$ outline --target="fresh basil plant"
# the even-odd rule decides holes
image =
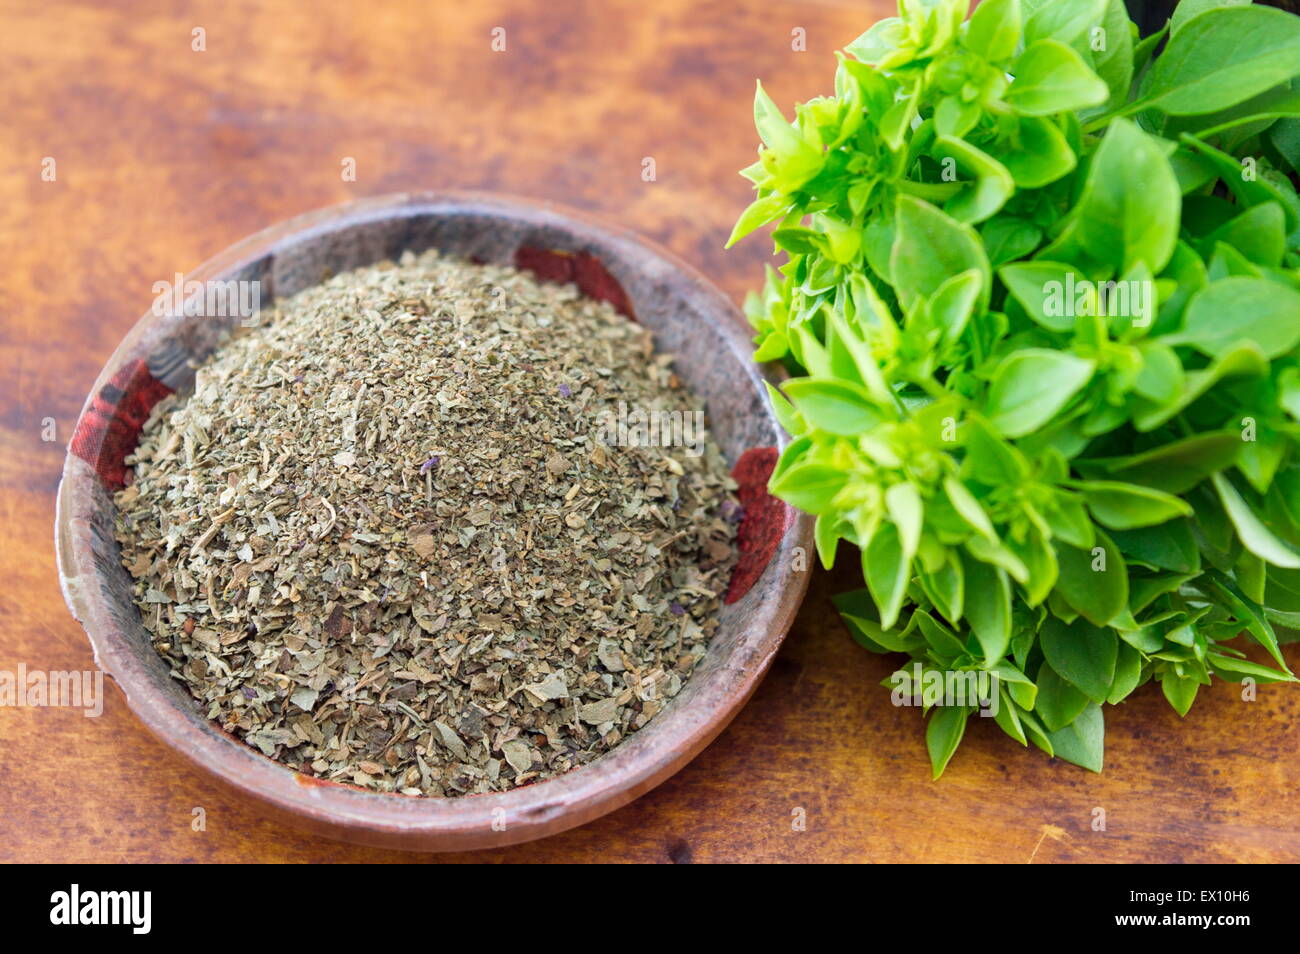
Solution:
[[[1154,679],[1180,716],[1210,681],[1296,682],[1278,646],[1300,622],[1300,198],[1300,18],[1273,8],[1205,0],[1185,0],[1160,32],[1140,41],[1121,0],[984,0],[966,22],[967,0],[900,0],[898,17],[878,22],[839,55],[834,94],[798,105],[791,124],[759,86],[755,101],[759,160],[743,172],[758,194],[738,220],[731,243],[768,224],[783,262],[746,304],[760,362],[782,361],[793,376],[770,396],[791,439],[771,476],[770,492],[815,517],[819,558],[829,568],[843,539],[858,549],[866,587],[836,600],[855,638],[872,651],[909,654],[912,673],[984,672],[996,676],[996,723],[1014,739],[1098,772],[1103,762],[1103,711]],[[928,705],[927,743],[936,778],[954,753],[975,705]],[[1245,632],[1276,665],[1253,663],[1232,641]]]

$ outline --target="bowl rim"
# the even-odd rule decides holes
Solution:
[[[444,851],[511,845],[571,829],[619,808],[664,781],[691,760],[727,726],[754,691],[782,643],[807,590],[812,568],[786,573],[721,663],[704,676],[716,683],[699,701],[714,701],[708,713],[681,706],[656,718],[655,746],[634,746],[644,729],[593,762],[556,777],[503,792],[442,798],[402,796],[311,778],[265,756],[204,718],[199,729],[132,655],[127,634],[110,611],[99,584],[102,575],[84,531],[87,481],[99,481],[94,469],[68,448],[56,497],[55,542],[60,585],[70,612],[85,630],[97,665],[121,690],[129,707],[151,733],[200,769],[299,826],[354,843],[409,850]],[[657,261],[687,283],[684,293],[715,326],[714,330],[743,365],[754,388],[782,377],[779,369],[754,365],[744,320],[733,302],[692,265],[632,231],[550,202],[482,192],[440,190],[392,193],[334,205],[282,220],[229,246],[185,275],[185,281],[205,282],[230,275],[268,255],[312,238],[399,216],[484,214],[539,228],[552,227]],[[77,420],[79,425],[97,395],[159,319],[147,310],[113,351],[90,389]],[[812,553],[813,517],[795,511],[762,575],[791,566],[795,549]],[[757,662],[746,667],[729,661],[745,651]],[[777,424],[778,448],[790,441]],[[762,406],[773,415],[766,394]]]

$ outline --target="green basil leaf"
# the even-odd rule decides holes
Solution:
[[[1026,686],[1033,686],[1032,682],[1025,674],[1008,663],[1004,662],[988,667],[988,671],[996,675],[1004,682],[1020,684]]]
[[[935,620],[926,612],[918,610],[912,616],[934,655],[941,659],[950,661],[966,654],[966,648],[953,632]]]
[[[1068,625],[1050,616],[1043,624],[1039,639],[1045,658],[1055,672],[1094,701],[1099,703],[1105,701],[1114,677],[1118,650],[1118,639],[1113,629],[1095,627],[1080,618]]]
[[[1222,7],[1249,5],[1253,0],[1179,0],[1170,19],[1169,29],[1172,35],[1178,32],[1192,18],[1206,11]]]
[[[1054,751],[1047,731],[1036,716],[1022,705],[1017,704],[1017,714],[1027,737],[1038,747],[1050,757],[1054,757]]]
[[[881,653],[910,653],[924,649],[924,641],[915,630],[901,632],[883,629],[877,619],[841,611],[841,617],[854,640],[872,652]],[[870,598],[863,589],[864,598],[869,602]],[[874,613],[874,603],[870,609]]]
[[[1222,136],[1226,132],[1232,131],[1233,135],[1224,139],[1225,147],[1232,148],[1242,140],[1258,132],[1260,124],[1269,124],[1271,120],[1283,117],[1294,117],[1300,115],[1300,89],[1294,88],[1291,82],[1273,88],[1225,110],[1193,117],[1180,117],[1167,123],[1165,133],[1171,137],[1174,132],[1189,132],[1204,140]],[[1247,126],[1254,128],[1241,129]]]
[[[1197,572],[1200,568],[1200,555],[1188,520],[1178,519],[1133,531],[1115,530],[1112,534],[1112,539],[1120,549],[1129,564],[1137,563],[1154,568],[1181,573]]]
[[[1051,39],[1064,44],[1072,44],[1102,20],[1106,4],[1105,0],[1074,0],[1065,3],[1052,1],[1030,4],[1025,26],[1025,39],[1026,45],[1045,39]]]
[[[1142,653],[1152,653],[1161,649],[1165,643],[1162,636],[1151,627],[1143,627],[1136,630],[1119,630],[1119,637],[1127,644]]]
[[[1232,682],[1240,682],[1246,678],[1250,678],[1261,684],[1294,682],[1300,681],[1292,674],[1280,671],[1249,661],[1211,652],[1207,657],[1207,663],[1216,676]]]
[[[1300,172],[1300,119],[1282,119],[1273,125],[1268,131],[1268,139],[1291,167],[1293,172]]]
[[[958,96],[949,95],[940,100],[933,115],[935,132],[940,135],[951,136],[959,138],[966,136],[979,122],[984,113],[978,101],[964,101]]]
[[[1251,175],[1245,174],[1245,167],[1238,159],[1194,137],[1184,134],[1179,138],[1182,144],[1193,150],[1217,168],[1221,179],[1241,207],[1250,207],[1260,203],[1277,202],[1285,210],[1287,221],[1286,227],[1290,233],[1300,227],[1300,205],[1290,184],[1267,174],[1267,170]],[[1191,209],[1193,200],[1200,200],[1226,212],[1221,221],[1211,221],[1210,228],[1217,228],[1238,210],[1236,206],[1211,196],[1189,196],[1185,204]]]
[[[1171,494],[1182,494],[1217,472],[1232,466],[1242,445],[1241,433],[1227,430],[1205,433],[1162,445],[1140,453],[1123,457],[1103,458],[1076,461],[1074,465],[1086,474],[1106,473],[1117,480],[1144,485]]]
[[[1103,42],[1103,48],[1093,52],[1094,70],[1106,83],[1111,92],[1106,104],[1108,108],[1123,104],[1128,98],[1134,70],[1133,57],[1133,35],[1127,10],[1123,0],[1108,0],[1102,20],[1100,37]]]
[[[981,273],[974,268],[951,277],[941,285],[927,301],[927,310],[935,328],[940,330],[944,343],[949,344],[955,343],[965,329],[975,307],[982,288],[983,279]]]
[[[984,223],[980,231],[980,235],[984,243],[988,260],[993,267],[1027,256],[1033,252],[1041,242],[1043,234],[1042,229],[1028,221],[1003,214],[995,217]]]
[[[793,437],[797,437],[804,433],[807,428],[805,423],[793,406],[778,389],[769,382],[764,381],[770,404],[777,419],[784,430]]]
[[[949,552],[942,567],[932,573],[923,570],[918,574],[924,592],[934,605],[936,610],[951,624],[956,624],[963,618],[965,601],[965,579],[964,566],[960,553]]]
[[[843,521],[836,515],[824,512],[816,518],[814,529],[814,541],[823,567],[828,570],[833,568],[836,553],[839,540],[843,537]]]
[[[1245,475],[1252,486],[1262,494],[1268,491],[1288,449],[1288,442],[1277,432],[1265,425],[1259,427],[1253,440],[1243,440],[1237,462],[1237,469]]]
[[[1027,584],[1029,580],[1029,570],[1016,554],[1008,546],[981,536],[973,536],[965,541],[965,546],[971,555],[980,561],[1002,569],[1017,582]]]
[[[1057,551],[1059,574],[1055,590],[1069,606],[1095,625],[1105,627],[1128,608],[1129,584],[1126,564],[1117,546],[1104,534],[1098,531],[1096,535],[1096,544],[1091,551],[1058,544]]]
[[[805,420],[813,427],[838,435],[856,436],[870,430],[885,419],[864,388],[848,381],[825,378],[797,378],[783,383],[783,390]]]
[[[963,140],[947,136],[938,136],[935,142],[933,154],[936,159],[951,159],[958,170],[974,179],[959,193],[945,203],[944,210],[959,222],[978,223],[997,213],[1015,191],[1016,184],[1008,170],[998,161],[980,149]]]
[[[797,130],[789,123],[758,81],[756,88],[754,103],[755,127],[764,145],[775,151],[788,153],[795,152],[805,145]]]
[[[1125,642],[1119,642],[1114,676],[1106,700],[1108,704],[1115,705],[1127,698],[1141,683],[1142,659],[1140,652]]]
[[[1120,273],[1128,273],[1141,260],[1155,275],[1170,261],[1178,236],[1182,201],[1180,186],[1167,156],[1156,140],[1127,119],[1113,121],[1092,160],[1084,190],[1076,209],[1078,238],[1089,255],[1114,267]]]
[[[971,15],[965,38],[966,47],[992,63],[998,63],[1013,56],[1020,41],[1022,27],[1021,20],[1021,8],[1019,0],[984,0]]]
[[[1037,429],[1053,418],[1091,380],[1095,367],[1094,362],[1069,353],[1044,349],[1026,348],[1009,355],[1000,362],[991,381],[985,412],[991,424],[1006,437],[1013,438],[1024,436]]]
[[[1211,478],[1220,500],[1244,547],[1249,551],[1274,566],[1291,569],[1300,569],[1300,553],[1274,535],[1231,483],[1220,473]]]
[[[849,53],[865,64],[877,64],[886,57],[896,53],[905,43],[907,36],[907,27],[897,16],[877,21],[873,26],[845,47],[845,51]]]
[[[972,557],[965,557],[963,561],[966,584],[965,616],[983,651],[986,666],[992,666],[1006,654],[1011,639],[1011,590],[1010,583],[1004,571]]]
[[[994,714],[995,723],[1009,736],[1024,745],[1028,744],[1024,729],[1016,708],[1008,692],[1004,687],[999,687],[1000,696],[998,708]]]
[[[806,461],[793,465],[778,475],[774,474],[769,486],[770,492],[798,509],[811,514],[819,514],[829,510],[833,499],[847,483],[849,475],[841,469],[813,461]]]
[[[792,201],[789,196],[774,193],[764,197],[757,199],[746,208],[736,223],[726,244],[728,248],[757,229],[783,217],[791,207]]]
[[[1073,300],[1067,301],[1067,289],[1083,277],[1073,265],[1048,261],[1037,260],[1006,265],[998,269],[998,276],[1009,291],[1023,307],[1030,318],[1043,327],[1056,332],[1069,332],[1074,328],[1075,310]]]
[[[1037,691],[1036,685],[1031,682],[1013,682],[1004,686],[1016,704],[1022,711],[1018,714],[1023,715],[1025,710],[1031,710],[1036,703]],[[1036,639],[1036,634],[1029,630],[1029,639]]]
[[[1149,83],[1149,73],[1148,68],[1156,49],[1165,42],[1169,29],[1168,21],[1157,31],[1139,41],[1134,47],[1134,74],[1141,79],[1137,85],[1139,89],[1144,89]]]
[[[1058,731],[1073,722],[1090,704],[1087,696],[1060,676],[1048,663],[1044,662],[1036,677],[1037,694],[1033,711],[1042,721],[1049,734]]]
[[[1182,395],[1175,402],[1156,404],[1152,402],[1137,401],[1133,417],[1134,425],[1139,432],[1151,431],[1163,424],[1203,396],[1220,381],[1230,377],[1267,375],[1269,365],[1258,344],[1244,340],[1221,354],[1207,368],[1187,373]]]
[[[965,443],[966,455],[962,469],[962,476],[995,487],[1001,485],[1018,485],[1027,477],[1029,470],[1027,461],[1015,448],[995,434],[980,417],[969,422],[969,432]]]
[[[1192,507],[1178,496],[1141,485],[1111,481],[1084,481],[1072,486],[1081,491],[1095,519],[1108,528],[1123,530],[1154,526],[1178,518],[1192,515]]]
[[[1180,677],[1172,670],[1165,670],[1159,677],[1164,696],[1180,717],[1184,717],[1190,709],[1198,692],[1199,684],[1195,679]]]
[[[1149,105],[1173,116],[1215,112],[1245,100],[1300,74],[1300,18],[1282,11],[1253,5],[1212,9],[1192,17],[1175,32],[1154,65],[1145,98]]]
[[[932,766],[933,778],[938,779],[942,774],[962,740],[967,720],[973,710],[964,706],[937,706],[929,718],[926,730],[926,743]]]
[[[1037,530],[1030,530],[1023,541],[1013,537],[1007,539],[1007,545],[1025,565],[1028,571],[1028,578],[1024,583],[1024,598],[1027,606],[1036,607],[1048,596],[1055,584],[1059,571],[1053,547],[1045,536]]]
[[[1044,511],[1045,518],[1048,522],[1052,535],[1068,545],[1083,549],[1092,548],[1095,538],[1094,527],[1083,504],[1073,496],[1058,492],[1050,500]]]
[[[1180,191],[1186,196],[1201,189],[1216,179],[1219,173],[1216,165],[1203,156],[1184,146],[1178,149],[1169,159],[1179,183]]]
[[[1056,756],[1068,762],[1097,773],[1102,772],[1104,761],[1104,717],[1100,706],[1094,703],[1088,705],[1070,724],[1052,733],[1049,737]]]
[[[769,488],[784,473],[795,465],[810,460],[818,452],[809,436],[802,436],[790,442],[782,451],[769,479]]]
[[[880,622],[884,629],[891,629],[897,621],[910,576],[910,563],[905,558],[898,529],[893,523],[883,523],[872,537],[862,555],[864,576],[880,613]]]
[[[893,484],[885,493],[886,509],[893,524],[898,528],[904,562],[909,562],[916,553],[919,544],[924,518],[924,504],[918,491],[910,482]]]
[[[981,302],[987,304],[990,282],[990,268],[979,238],[969,226],[957,221],[929,203],[911,196],[900,195],[897,200],[894,238],[889,267],[894,287],[904,307],[910,307],[917,299],[929,297],[952,276],[974,268],[981,276]]]
[[[1261,606],[1246,596],[1234,580],[1216,569],[1207,572],[1209,587],[1222,603],[1228,607],[1256,641],[1266,649],[1283,670],[1291,672],[1281,654],[1277,637],[1272,625],[1266,617]]]
[[[1142,367],[1133,385],[1134,392],[1156,403],[1171,403],[1177,400],[1183,389],[1186,380],[1182,363],[1171,347],[1158,341],[1147,341],[1139,343],[1139,353],[1142,359]]]
[[[945,494],[956,512],[967,525],[977,532],[991,540],[996,540],[996,534],[992,523],[976,497],[955,477],[947,477],[944,481]]]
[[[1205,239],[1206,247],[1212,247],[1221,242],[1241,253],[1249,262],[1274,268],[1282,264],[1282,257],[1287,250],[1287,217],[1282,205],[1273,201],[1266,201],[1251,208],[1220,226]]]
[[[1151,334],[1160,334],[1181,326],[1181,320],[1187,303],[1193,294],[1209,283],[1206,267],[1199,255],[1186,242],[1180,241],[1175,244],[1175,249],[1160,280],[1177,282],[1174,292],[1161,301],[1156,322]]]
[[[1300,341],[1300,293],[1272,281],[1245,277],[1231,277],[1214,282],[1194,295],[1189,301],[1182,330],[1171,337],[1171,343],[1189,344],[1208,356],[1215,357],[1244,339],[1257,344],[1265,358],[1277,358],[1292,351]]]
[[[780,359],[789,353],[789,343],[784,333],[774,329],[765,334],[760,334],[756,339],[757,343],[753,358],[758,363],[763,363]]]
[[[1046,116],[1103,104],[1110,94],[1106,83],[1089,67],[1075,50],[1054,39],[1041,39],[1029,45],[1016,61],[1012,69],[1015,78],[1006,92],[1005,100],[1023,115]]]
[[[1057,181],[1074,170],[1077,164],[1076,154],[1057,125],[1048,119],[1036,116],[1019,116],[1015,134],[1008,139],[988,145],[985,150],[1007,170],[1018,187],[1029,189],[1040,188]]]

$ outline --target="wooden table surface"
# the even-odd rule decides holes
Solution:
[[[757,281],[769,247],[760,239],[725,254],[721,246],[750,193],[736,171],[754,157],[750,104],[756,76],[784,107],[831,89],[834,51],[891,9],[885,1],[645,0],[317,3],[0,1],[0,118],[0,520],[0,669],[78,670],[94,666],[84,635],[66,610],[56,582],[52,536],[54,494],[71,428],[91,382],[118,341],[153,299],[152,288],[275,220],[356,197],[412,189],[471,187],[559,201],[629,225],[691,260],[738,300]],[[851,569],[815,578],[806,605],[771,672],[736,722],[683,772],[630,806],[580,829],[533,844],[463,856],[417,856],[352,847],[286,831],[173,756],[138,724],[114,689],[99,719],[68,709],[0,708],[0,860],[117,861],[739,861],[1300,861],[1297,808],[1300,690],[1261,686],[1258,702],[1241,702],[1236,686],[1216,684],[1181,721],[1152,687],[1109,714],[1106,772],[1100,777],[1015,745],[990,724],[974,724],[943,780],[931,782],[918,712],[893,707],[881,682],[895,662],[860,650],[833,616],[829,596],[856,583]],[[340,177],[345,158],[355,159],[356,182]],[[203,808],[207,830],[193,831],[194,808]],[[655,181],[643,180],[644,159],[654,159]],[[207,49],[191,49],[199,28]],[[53,157],[55,181],[41,176]]]

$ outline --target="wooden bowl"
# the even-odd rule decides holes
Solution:
[[[130,707],[153,733],[192,762],[301,827],[357,843],[414,850],[454,850],[513,844],[572,828],[622,806],[675,773],[719,734],[749,697],[779,648],[806,589],[812,556],[812,522],[766,494],[765,483],[785,438],[768,405],[761,371],[754,366],[743,317],[721,292],[687,265],[631,234],[546,205],[477,194],[394,194],[296,217],[242,241],[189,274],[187,281],[261,281],[261,301],[294,294],[331,274],[431,247],[473,261],[517,264],[547,280],[572,281],[590,296],[606,299],[654,332],[658,349],[677,355],[677,373],[705,405],[709,426],[740,482],[744,515],[739,531],[741,556],[709,651],[677,697],[645,727],[599,759],[562,776],[502,793],[446,798],[407,797],[313,779],[271,760],[212,723],[154,650],[131,597],[131,583],[113,535],[113,493],[126,477],[123,463],[154,403],[193,384],[193,364],[208,355],[237,318],[144,315],[115,351],[89,393],[66,459],[57,501],[56,541],[62,588],[69,608],[88,633],[97,664],[119,685]]]

